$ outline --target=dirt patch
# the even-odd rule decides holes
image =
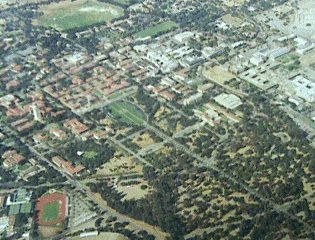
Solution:
[[[137,199],[135,200],[139,199],[144,198],[149,192],[151,188],[146,184],[148,184],[147,181],[143,180],[140,180],[139,183],[130,185],[124,186],[120,183],[118,185],[117,189],[118,191],[123,193],[126,194],[124,198],[123,198],[124,200]],[[147,186],[147,188],[143,189],[142,188],[141,186]]]
[[[105,233],[101,233],[97,236],[86,238],[89,240],[129,240],[129,238],[124,236],[124,235],[118,233],[108,232],[103,232]],[[71,240],[80,240],[83,238],[79,237],[75,237],[71,238]]]
[[[235,6],[239,7],[237,6],[242,6],[245,2],[245,0],[224,0],[223,2],[226,6],[231,7]]]
[[[138,136],[132,140],[132,144],[133,143],[137,144],[140,148],[145,148],[155,143],[155,142],[152,138],[149,133],[146,132],[144,133],[139,136]]]
[[[222,85],[226,82],[234,78],[236,76],[225,69],[219,66],[216,66],[211,68],[207,67],[203,68],[202,73],[205,77],[213,81],[218,83],[218,84]]]
[[[224,16],[223,15],[222,19],[224,22],[232,26],[236,27],[240,27],[243,22],[243,19],[236,17],[230,15],[232,14],[228,14]]]
[[[130,156],[125,156],[119,153],[120,154],[115,154],[114,158],[113,158],[108,162],[102,165],[97,171],[96,175],[106,176],[107,175],[114,175],[132,173],[142,173],[143,169],[143,167],[135,162],[134,162],[132,157]]]
[[[58,227],[53,227],[43,226],[39,226],[39,228],[38,229],[40,234],[45,238],[49,238],[54,236],[60,232],[61,230],[62,232],[62,228]]]

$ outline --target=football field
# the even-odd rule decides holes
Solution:
[[[109,107],[110,110],[112,115],[119,120],[125,123],[132,125],[141,125],[145,120],[145,114],[142,112],[143,111],[131,103],[127,102],[124,102],[120,101],[121,102],[116,102],[111,104]]]
[[[46,27],[51,27],[61,31],[71,30],[69,29],[84,27],[95,24],[103,22],[110,22],[112,19],[117,18],[123,15],[124,10],[120,7],[112,4],[99,2],[95,0],[84,0],[70,1],[62,1],[58,3],[52,3],[41,8],[38,10],[44,14],[34,21],[34,25],[40,25]]]
[[[51,222],[53,222],[57,220],[59,216],[59,213],[60,205],[59,201],[53,201],[55,202],[48,203],[43,207],[43,211],[42,216],[44,225],[45,224]]]

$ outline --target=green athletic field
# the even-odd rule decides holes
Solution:
[[[127,124],[134,125],[141,125],[145,120],[145,115],[141,110],[131,103],[127,102],[125,102],[119,101],[121,102],[116,102],[109,105],[109,109],[110,109],[112,115],[116,118]]]
[[[172,21],[168,21],[166,22],[160,23],[152,26],[141,31],[133,35],[135,39],[140,38],[144,38],[150,36],[152,37],[160,34],[171,30],[178,27],[179,25],[176,23]]]
[[[54,202],[47,204],[43,207],[43,212],[42,217],[43,215],[43,221],[44,223],[48,223],[56,220],[57,218],[58,220],[59,212],[60,205],[58,201],[54,201]]]

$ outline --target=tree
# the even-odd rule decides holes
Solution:
[[[315,172],[315,158],[314,158],[310,161],[309,166],[310,172],[311,170],[314,174]]]

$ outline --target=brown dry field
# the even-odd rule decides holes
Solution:
[[[206,67],[202,69],[202,74],[208,79],[218,83],[218,84],[223,85],[225,82],[230,80],[234,78],[236,76],[219,66],[216,66],[211,68]]]
[[[242,6],[245,2],[245,0],[223,0],[223,3],[229,7],[236,6]]]
[[[140,148],[145,148],[155,143],[155,142],[152,138],[148,132],[146,132],[136,137],[132,140],[132,144],[133,143],[137,144]]]
[[[89,237],[85,239],[92,240],[126,240],[130,239],[126,237],[121,234],[117,233],[107,232],[102,232],[104,233],[100,233],[98,236],[90,237]],[[76,237],[72,237],[71,240],[81,240],[82,238],[78,236]]]
[[[59,227],[53,227],[39,226],[39,231],[41,235],[45,238],[49,238],[57,234],[63,229]]]
[[[143,167],[134,161],[133,160],[131,156],[121,156],[119,155],[119,151],[110,161],[104,164],[97,170],[96,175],[106,176],[109,175],[125,174],[134,173],[142,173],[143,169]]]
[[[222,19],[223,21],[232,26],[236,27],[240,27],[243,22],[243,19],[236,17],[231,16],[231,14],[228,14],[222,17]]]

